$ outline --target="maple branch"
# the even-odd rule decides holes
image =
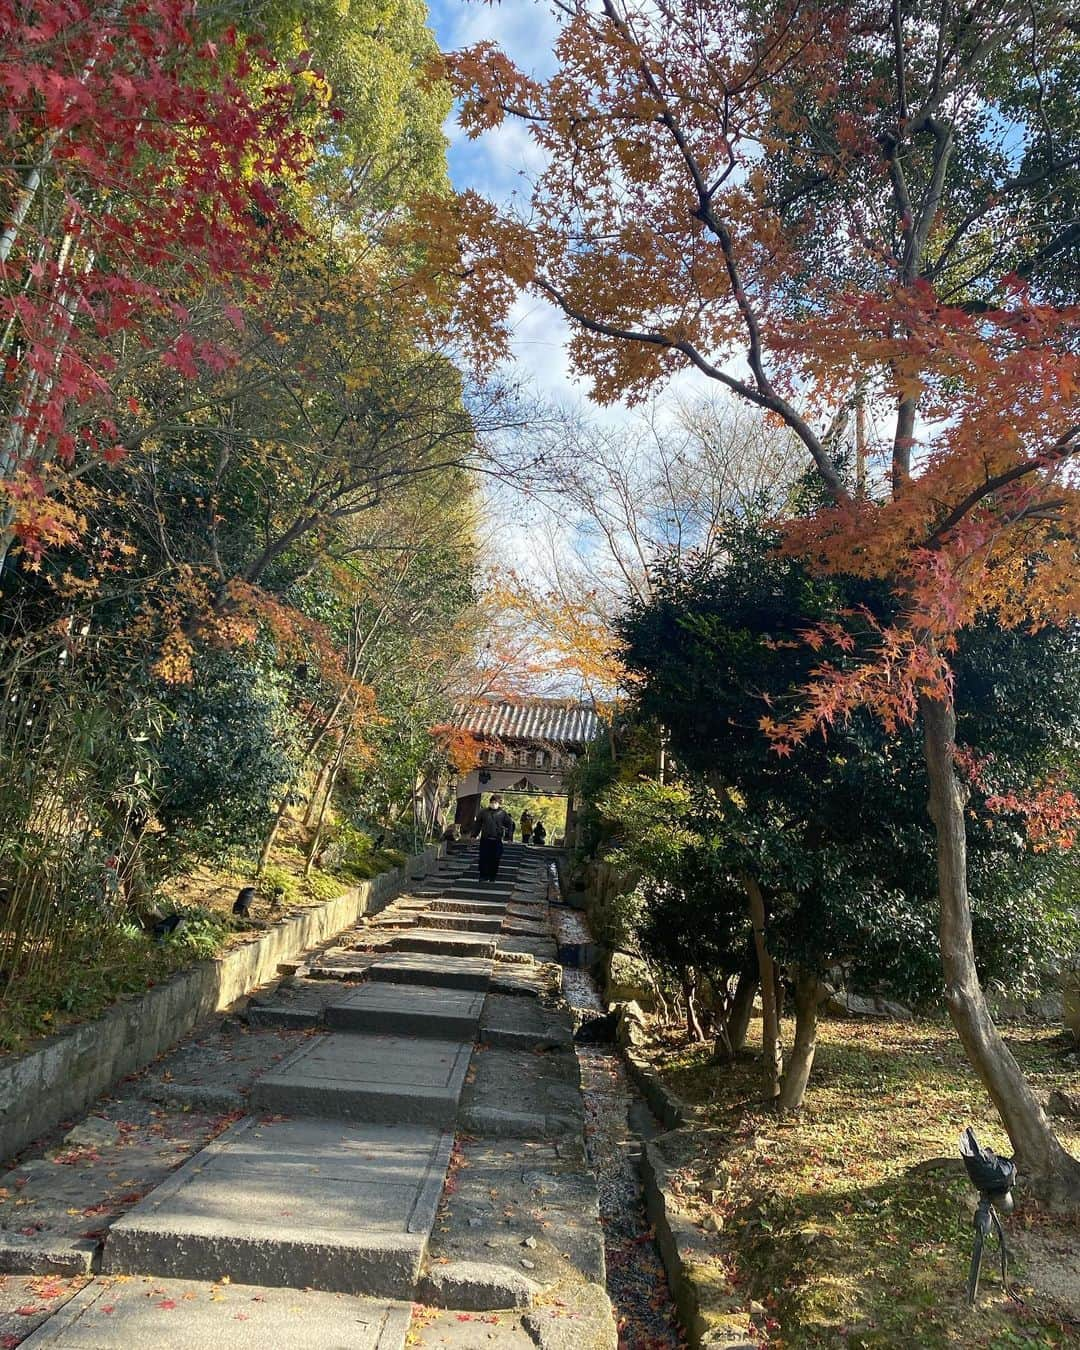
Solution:
[[[532,283],[559,306],[565,314],[588,331],[625,341],[638,342],[680,352],[701,372],[753,404],[779,415],[806,446],[823,480],[837,504],[849,501],[849,496],[821,440],[795,408],[767,383],[761,388],[739,380],[711,362],[687,339],[674,340],[664,333],[623,328],[589,316],[577,308],[551,283],[536,275]]]
[[[831,495],[838,504],[850,499],[835,467],[819,439],[801,416],[774,388],[765,371],[760,325],[744,288],[729,226],[717,219],[712,207],[715,192],[727,176],[723,173],[715,186],[710,187],[685,134],[671,110],[658,82],[628,24],[612,0],[604,0],[604,11],[620,36],[640,54],[638,66],[641,76],[660,109],[660,121],[667,129],[679,151],[698,197],[698,209],[694,214],[713,234],[720,245],[734,298],[746,328],[749,345],[747,357],[756,382],[758,397],[751,400],[782,416],[805,443]],[[746,396],[750,387],[742,382],[721,378],[721,373],[688,342],[672,343],[667,345],[684,353],[698,368]],[[570,314],[561,297],[553,291],[560,304]]]
[[[906,69],[904,51],[901,6],[901,0],[892,0],[891,18],[894,52],[895,73],[897,89],[897,114],[898,136],[902,134],[908,119],[906,87]]]
[[[988,478],[958,503],[927,537],[924,546],[933,549],[940,547],[946,535],[981,501],[1003,487],[1008,486],[1033,473],[1080,453],[1080,423],[1076,423],[1064,432],[1046,454],[1020,463],[997,475]],[[1048,507],[1057,503],[1044,503]]]
[[[980,205],[967,213],[941,248],[936,261],[926,269],[927,278],[935,278],[954,251],[967,237],[972,226],[982,219],[1006,197],[1050,180],[1063,171],[1080,165],[1080,153],[1054,163],[1045,169],[1019,176],[1004,183]],[[1029,271],[1042,260],[1070,242],[1069,236],[1078,226],[1072,221],[1061,234],[1045,246],[1026,264]],[[1022,263],[1016,269],[1020,275],[1026,275],[1021,269],[1026,265]]]

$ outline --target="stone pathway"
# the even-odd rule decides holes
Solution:
[[[246,1024],[226,1023],[180,1048],[101,1107],[59,1150],[0,1179],[0,1270],[55,1270],[75,1277],[13,1329],[0,1296],[0,1345],[71,1347],[306,1345],[378,1350],[444,1345],[614,1350],[618,1339],[609,1299],[597,1184],[585,1151],[581,1084],[545,893],[545,854],[510,845],[498,884],[478,884],[473,849],[460,849],[385,910],[294,969],[271,994],[252,999]]]

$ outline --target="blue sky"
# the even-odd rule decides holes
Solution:
[[[554,69],[553,44],[558,25],[544,0],[504,0],[489,4],[479,0],[429,0],[430,22],[442,50],[452,50],[486,40],[496,41],[521,68],[531,75],[545,76]],[[447,124],[451,178],[457,188],[471,187],[498,201],[508,201],[515,191],[527,190],[529,175],[542,167],[542,160],[526,129],[510,122],[469,142],[452,117]],[[563,405],[586,402],[583,388],[575,383],[569,371],[565,349],[567,325],[551,306],[533,297],[522,297],[513,312],[515,373],[533,385],[537,392]]]
[[[554,67],[552,48],[557,26],[546,5],[535,0],[507,0],[489,4],[479,0],[429,0],[431,25],[442,50],[452,50],[484,40],[495,40],[524,71],[540,77],[551,73]],[[450,172],[457,187],[471,186],[504,200],[519,182],[521,171],[537,164],[537,156],[527,135],[515,127],[501,129],[470,143],[452,121],[446,128],[450,143]]]
[[[429,0],[430,22],[442,50],[452,50],[486,40],[496,41],[526,74],[543,78],[556,68],[553,50],[558,24],[546,0]],[[554,402],[578,406],[600,422],[625,424],[630,418],[629,410],[619,407],[599,408],[588,400],[584,387],[570,373],[566,351],[568,328],[560,313],[536,297],[522,297],[513,310],[515,373]],[[506,202],[517,191],[527,190],[529,177],[543,167],[540,153],[524,127],[510,121],[471,142],[464,136],[453,117],[446,123],[451,177],[457,188],[471,187],[496,200]],[[671,386],[686,394],[714,392],[709,382],[689,369],[677,375]]]

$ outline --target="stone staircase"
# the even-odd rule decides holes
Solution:
[[[320,1345],[366,1350],[399,1350],[406,1342],[414,1299],[456,1310],[504,1310],[505,1338],[486,1332],[483,1344],[615,1347],[614,1322],[603,1290],[604,1266],[594,1183],[584,1160],[580,1087],[545,896],[547,853],[510,844],[497,883],[477,881],[474,849],[458,848],[407,894],[290,973],[271,997],[250,1009],[256,1025],[307,1030],[297,1048],[253,1083],[245,1115],[110,1226],[98,1277],[24,1343],[28,1347]],[[487,1189],[461,1186],[473,1169],[489,1178]],[[422,1326],[410,1343],[424,1345]]]

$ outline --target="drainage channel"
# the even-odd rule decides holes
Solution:
[[[662,1128],[628,1077],[622,1057],[614,1046],[576,1044],[584,1097],[588,1158],[597,1178],[600,1214],[604,1235],[608,1294],[616,1311],[620,1350],[678,1350],[686,1344],[646,1212],[637,1162],[643,1142]],[[575,1013],[575,1021],[605,1012],[594,981],[585,969],[564,968],[564,996]],[[566,913],[567,927],[584,928],[582,916]]]

